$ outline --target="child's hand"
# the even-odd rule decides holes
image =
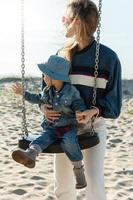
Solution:
[[[12,89],[14,93],[18,95],[22,95],[22,86],[20,84],[16,83],[14,85],[13,83]]]

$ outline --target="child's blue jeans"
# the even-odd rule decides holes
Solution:
[[[71,161],[81,161],[83,158],[82,151],[81,153],[80,147],[78,142],[77,133],[76,127],[72,127],[68,132],[66,132],[59,138],[57,134],[57,129],[55,128],[47,128],[44,130],[43,131],[39,137],[33,141],[30,145],[39,145],[42,151],[58,139],[60,139],[60,144],[62,148],[68,157]]]

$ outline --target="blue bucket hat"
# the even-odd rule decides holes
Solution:
[[[52,55],[52,57],[51,55],[47,62],[40,64],[38,64],[39,69],[43,72],[42,73],[47,75],[51,78],[55,80],[60,80],[64,82],[70,82],[69,75],[69,73],[71,65],[69,61],[63,58],[56,55]]]

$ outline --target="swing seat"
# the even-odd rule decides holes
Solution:
[[[91,137],[90,133],[83,133],[85,134],[78,135],[79,144],[82,150],[85,149],[91,148],[92,147],[98,144],[100,141],[97,133],[96,133],[92,136]],[[25,150],[28,148],[30,143],[38,137],[38,135],[34,135],[30,134],[27,136],[23,136],[23,137],[19,139],[18,143],[18,147]],[[57,141],[52,144],[44,150],[43,149],[43,153],[64,153],[63,149],[61,147],[60,143],[60,139],[57,140]]]

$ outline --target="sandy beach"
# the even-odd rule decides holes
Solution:
[[[17,148],[17,141],[21,134],[21,97],[15,96],[10,89],[14,79],[0,79],[0,147],[1,151],[0,156],[0,200],[54,200],[55,198],[53,190],[54,190],[54,183],[53,164],[54,154],[41,154],[36,165],[35,169],[28,169],[20,165],[13,161],[11,157],[11,153],[16,146]],[[105,183],[107,195],[107,200],[133,200],[133,88],[133,80],[123,80],[123,103],[122,112],[120,116],[117,120],[106,120],[108,128],[108,132],[107,147],[105,158]],[[27,119],[29,132],[33,133],[37,133],[41,130],[40,125],[42,117],[41,113],[39,110],[38,106],[32,105],[26,102],[27,115]],[[27,82],[29,89],[36,92],[40,90],[40,79],[30,79]],[[78,200],[87,200],[84,196],[84,190],[80,190],[82,191],[78,191]]]

